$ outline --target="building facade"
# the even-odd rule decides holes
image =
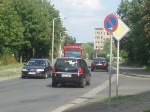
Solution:
[[[94,46],[94,50],[103,50],[104,48],[105,43],[109,38],[110,40],[111,35],[109,33],[108,34],[104,28],[95,28],[95,33]]]

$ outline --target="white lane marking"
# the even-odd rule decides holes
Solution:
[[[108,80],[105,82],[101,85],[100,85],[97,87],[93,89],[87,93],[83,95],[78,98],[67,104],[63,105],[60,107],[50,112],[61,112],[79,103],[87,101],[88,99],[93,97],[97,95],[95,94],[97,94],[107,87],[109,86],[109,80]],[[116,75],[117,74],[113,75],[111,79],[111,83],[113,83],[116,79]]]

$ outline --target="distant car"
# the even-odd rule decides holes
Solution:
[[[93,58],[91,65],[91,71],[98,70],[104,70],[108,71],[108,63],[106,59],[107,58],[101,57],[96,57],[98,58]]]
[[[86,87],[84,86],[86,85],[90,85],[90,81],[91,75],[90,70],[88,68],[87,64],[84,59],[80,58],[67,58],[63,57],[65,58],[58,58],[55,63],[53,68],[52,69],[52,85],[53,87],[57,87],[58,84],[62,84],[63,85],[71,83],[69,84],[75,84],[82,88]]]
[[[30,59],[26,65],[25,63],[25,65],[22,69],[22,78],[33,77],[41,77],[47,79],[45,78],[51,77],[52,71],[52,67],[48,59]]]

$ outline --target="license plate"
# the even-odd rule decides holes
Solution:
[[[71,74],[62,74],[62,77],[71,77]]]
[[[28,72],[28,74],[37,74],[34,72]]]
[[[98,63],[100,64],[96,64],[98,65],[102,65],[102,63]]]

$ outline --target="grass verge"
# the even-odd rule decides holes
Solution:
[[[83,103],[77,104],[77,106],[71,108],[64,111],[63,112],[92,112],[92,111],[95,112],[150,112],[150,91],[146,92],[145,92],[133,95],[128,95],[124,96],[112,97],[111,99],[111,103],[109,107],[109,100],[108,98],[98,99],[97,98],[95,99],[88,100],[87,102]]]
[[[23,66],[23,64],[17,63],[19,64],[14,64],[2,66],[0,66],[0,77],[7,77],[14,76],[21,75],[21,69]]]
[[[23,67],[24,64],[20,63],[16,63],[18,64],[12,64],[8,65],[0,66],[0,70],[4,70],[8,69],[19,68]]]

